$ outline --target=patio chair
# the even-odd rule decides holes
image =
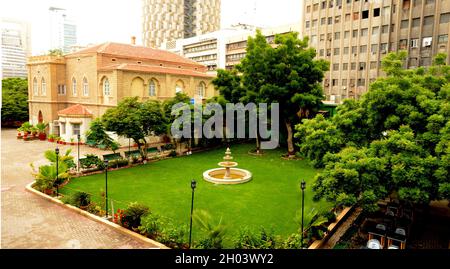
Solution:
[[[377,239],[372,239],[368,241],[367,246],[368,249],[382,249],[382,245],[380,243]]]

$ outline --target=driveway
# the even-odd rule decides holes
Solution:
[[[57,144],[44,141],[25,141],[16,139],[16,129],[2,129],[1,136],[1,248],[26,249],[65,249],[72,248],[95,249],[118,249],[149,248],[150,246],[120,233],[108,227],[52,203],[25,191],[25,186],[32,181],[30,162],[36,167],[47,162],[43,156],[44,150],[55,149]],[[73,147],[72,155],[76,158],[77,146],[59,146],[63,154],[68,148]],[[95,153],[96,150],[85,146],[81,146],[81,156],[87,153]]]

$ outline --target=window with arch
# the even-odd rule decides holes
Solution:
[[[197,85],[197,89],[196,93],[198,96],[203,98],[205,95],[205,90],[206,86],[204,82],[200,82],[198,86]]]
[[[33,92],[36,97],[38,94],[38,83],[36,77],[33,79]]]
[[[149,83],[149,96],[152,97],[156,96],[157,86],[157,82],[153,79],[151,79]]]
[[[42,95],[44,95],[45,97],[46,93],[46,82],[44,78],[42,78],[41,83],[41,91]]]
[[[88,96],[89,94],[89,86],[88,81],[86,77],[84,77],[83,80],[83,94],[84,96]]]
[[[75,78],[72,78],[72,92],[73,96],[76,96],[77,94],[77,82]]]
[[[183,83],[180,81],[179,80],[176,84],[175,91],[175,93],[182,93],[183,91]]]
[[[110,84],[108,78],[105,78],[103,84],[103,90],[104,96],[110,96]]]

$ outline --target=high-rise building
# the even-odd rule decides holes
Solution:
[[[330,63],[330,71],[326,73],[323,84],[326,97],[328,101],[339,103],[348,98],[358,98],[367,91],[369,84],[377,78],[384,75],[381,69],[381,60],[387,53],[402,50],[407,50],[409,56],[405,68],[412,68],[431,65],[433,56],[440,52],[444,52],[450,55],[450,47],[448,39],[450,32],[450,0],[308,0],[304,1],[304,32],[310,39],[310,45],[316,48],[319,58],[327,59]]]
[[[182,38],[187,38],[219,30],[220,26],[220,12],[221,0],[143,0],[143,15],[142,19],[143,25],[143,42],[145,46],[158,47],[164,42]]]
[[[69,18],[65,9],[54,7],[49,7],[50,17],[50,49],[61,49],[65,53],[71,52],[71,47],[77,44],[77,27],[75,23],[71,20]]]
[[[27,78],[27,73],[26,62],[28,57],[31,55],[30,32],[30,26],[27,22],[8,19],[1,18],[1,45],[2,51],[1,55],[2,61],[2,78],[17,77]]]

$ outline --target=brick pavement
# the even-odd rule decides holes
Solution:
[[[29,163],[33,162],[36,167],[46,162],[42,152],[48,149],[54,149],[57,144],[41,141],[34,141],[26,142],[16,139],[16,129],[2,129],[1,138],[1,248],[30,249],[36,248],[43,249],[68,249],[72,248],[95,249],[116,249],[149,248],[153,247],[138,240],[124,235],[111,228],[96,222],[52,203],[25,191],[25,186],[33,180]],[[95,153],[97,150],[81,145],[81,156],[87,153]],[[77,151],[76,146],[66,146],[59,145],[62,153],[68,148],[73,147],[72,155],[76,157]]]

